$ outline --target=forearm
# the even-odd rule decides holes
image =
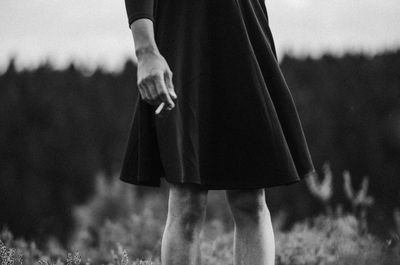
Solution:
[[[134,21],[131,25],[131,31],[133,36],[135,47],[135,52],[138,59],[140,59],[143,54],[150,52],[159,52],[155,40],[154,35],[153,22],[149,19],[145,18],[141,18]]]

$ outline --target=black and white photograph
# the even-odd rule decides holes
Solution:
[[[369,0],[72,0],[0,0],[0,261],[2,265],[398,265],[400,261],[400,3],[396,0],[373,1]]]

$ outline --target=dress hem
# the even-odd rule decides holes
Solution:
[[[184,183],[190,184],[194,184],[199,185],[201,189],[212,190],[223,190],[246,189],[251,189],[268,188],[280,186],[286,186],[300,182],[306,177],[317,172],[313,169],[304,174],[299,177],[288,179],[284,181],[281,180],[277,181],[267,181],[249,185],[245,185],[242,183],[236,182],[236,183],[231,180],[229,184],[211,183],[203,183],[191,181],[181,181],[173,180],[168,177],[162,177],[158,179],[158,181],[151,180],[145,181],[146,180],[139,181],[135,178],[128,178],[120,175],[120,180],[127,183],[140,186],[153,187],[161,187],[161,178],[165,178],[165,181],[168,183],[185,184]]]

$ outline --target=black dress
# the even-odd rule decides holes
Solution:
[[[160,178],[164,177],[168,183],[195,183],[206,189],[232,189],[265,188],[296,183],[315,170],[292,96],[279,67],[273,40],[268,22],[267,11],[263,0],[125,0],[130,25],[137,18],[149,18],[154,22],[155,38],[158,48],[172,70],[174,87],[178,97],[174,108],[161,117],[154,114],[155,106],[150,105],[138,96],[136,102],[120,176],[120,180],[133,184],[151,186],[160,186]]]

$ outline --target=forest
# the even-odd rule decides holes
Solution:
[[[64,69],[55,69],[49,62],[32,69],[16,70],[15,60],[11,59],[6,70],[0,76],[0,227],[7,226],[15,235],[40,240],[52,234],[66,242],[75,224],[72,214],[72,207],[88,202],[95,189],[96,176],[102,171],[108,178],[118,177],[133,112],[134,103],[138,94],[136,84],[136,67],[133,61],[127,60],[121,72],[108,72],[100,68],[90,71],[72,63]],[[279,61],[296,103],[315,166],[320,174],[324,163],[329,163],[332,170],[335,195],[331,200],[342,203],[347,208],[352,207],[346,201],[342,191],[343,182],[341,176],[346,169],[352,174],[353,186],[358,187],[365,176],[369,178],[369,192],[376,199],[368,217],[372,233],[384,235],[392,224],[391,213],[400,203],[400,49],[372,55],[349,53],[340,56],[328,54],[315,58],[286,55]],[[305,184],[301,183],[290,187],[272,188],[267,198],[272,211],[283,208],[287,209],[292,223],[320,212],[323,206],[305,190]],[[158,192],[157,188],[134,188],[141,193]]]

